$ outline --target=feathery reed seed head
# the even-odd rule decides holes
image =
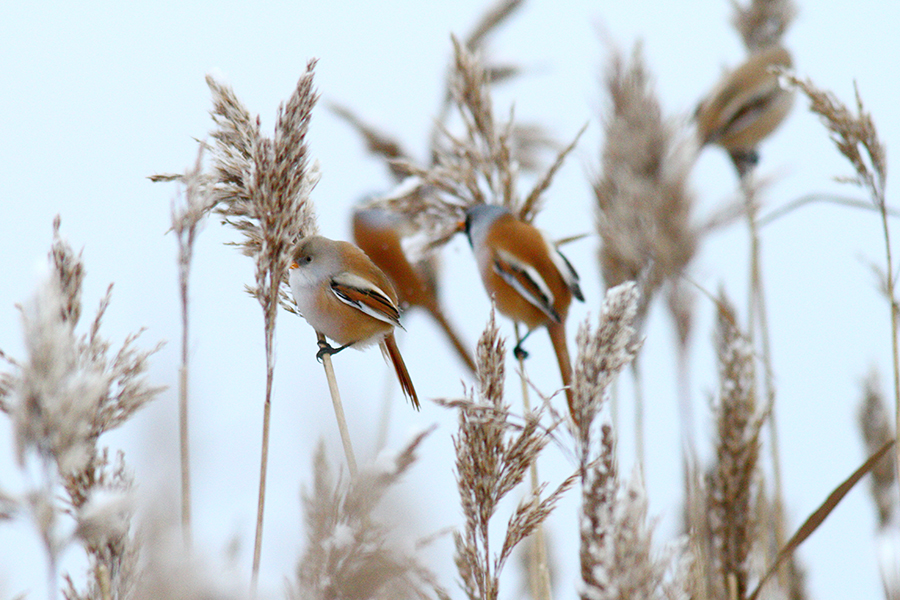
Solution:
[[[721,385],[718,399],[714,407],[717,430],[716,462],[708,476],[707,488],[708,492],[707,507],[711,525],[713,559],[718,579],[713,585],[723,593],[734,585],[739,598],[744,598],[748,590],[749,572],[748,559],[756,536],[755,501],[760,476],[758,465],[762,419],[756,408],[753,349],[748,340],[738,331],[736,313],[723,295],[718,301],[718,314],[716,340]]]
[[[600,252],[601,273],[608,288],[624,282],[646,279],[643,293],[645,306],[664,279],[677,277],[695,255],[699,234],[689,221],[694,198],[687,185],[688,174],[693,163],[693,155],[685,140],[679,140],[675,127],[664,118],[638,45],[627,62],[620,53],[614,54],[605,82],[612,101],[612,110],[605,123],[606,136],[601,159],[602,175],[594,179],[593,188],[597,202],[597,230],[602,240]]]
[[[809,80],[802,80],[791,74],[783,74],[789,83],[799,88],[810,99],[810,111],[820,116],[838,150],[853,166],[857,174],[855,178],[842,179],[868,189],[877,207],[885,204],[886,169],[886,151],[879,138],[872,116],[864,108],[858,89],[856,89],[856,115],[831,92],[820,90]]]
[[[574,395],[572,422],[577,431],[572,432],[582,448],[583,457],[589,451],[591,427],[607,399],[610,386],[620,371],[632,361],[640,348],[641,342],[637,335],[637,316],[640,303],[640,292],[634,282],[626,282],[607,291],[596,328],[591,328],[587,320],[579,327],[576,337],[577,350],[572,384]]]

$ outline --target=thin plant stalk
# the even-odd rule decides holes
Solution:
[[[761,248],[758,219],[758,209],[750,179],[752,175],[752,170],[740,178],[740,186],[744,199],[750,239],[750,289],[748,303],[748,320],[747,335],[749,343],[754,346],[754,331],[758,328],[760,339],[760,350],[763,369],[763,379],[766,419],[770,434],[769,444],[772,467],[775,502],[774,506],[776,523],[775,534],[776,547],[783,547],[785,539],[783,511],[783,491],[780,461],[779,439],[775,414],[775,392],[772,371],[770,336],[763,284],[761,260]],[[779,581],[786,588],[787,566],[779,570]]]
[[[184,539],[187,545],[191,546],[191,503],[188,413],[188,383],[189,379],[188,354],[188,322],[187,299],[187,284],[184,280],[181,285],[182,309],[182,362],[179,372],[179,425],[181,476],[181,520]]]
[[[98,587],[100,588],[101,600],[112,600],[110,575],[109,570],[105,564],[98,564],[96,568],[96,579],[98,583]]]
[[[394,384],[393,373],[389,371],[383,382],[383,389],[382,396],[383,400],[376,442],[376,454],[386,447],[391,414],[392,414],[392,407],[394,403],[392,396],[392,392]]]
[[[644,416],[643,387],[639,362],[639,357],[635,356],[631,363],[632,377],[634,385],[635,443],[636,460],[642,472],[645,472],[644,451]]]
[[[534,542],[529,560],[529,583],[532,597],[536,600],[552,600],[552,591],[547,554],[546,538],[543,523],[540,523],[533,534]],[[527,416],[532,413],[527,379],[525,375],[525,369],[524,356],[518,355],[520,380],[522,389],[523,406]],[[532,491],[536,496],[539,492],[540,486],[536,460],[530,464],[530,479]],[[515,323],[515,331],[517,346],[522,342],[519,329],[519,323]]]
[[[189,328],[188,301],[189,276],[196,230],[195,227],[188,227],[186,231],[181,232],[178,237],[179,255],[179,277],[182,329],[181,364],[179,371],[179,428],[181,479],[181,517],[182,531],[185,542],[189,548],[192,539],[191,526],[191,503],[188,401],[189,369]]]
[[[898,350],[898,305],[894,291],[896,284],[896,280],[893,266],[887,207],[884,195],[873,186],[873,191],[876,195],[876,202],[880,210],[886,256],[886,285],[890,304],[892,353],[895,408],[895,431],[900,431],[900,350]],[[898,480],[900,482],[900,444],[895,449]]]
[[[692,463],[696,458],[696,447],[693,412],[690,387],[690,353],[687,345],[679,343],[676,352],[679,406],[681,434],[683,449]]]
[[[337,422],[346,459],[352,478],[356,481],[358,474],[358,469],[352,445],[340,395],[330,355],[324,354],[322,357],[322,362],[328,383]],[[321,333],[317,332],[319,342],[325,342],[325,338]]]
[[[191,496],[190,473],[189,430],[189,282],[195,241],[201,224],[212,206],[209,194],[205,192],[201,181],[202,161],[205,147],[201,144],[193,169],[189,170],[182,176],[173,177],[185,185],[184,202],[172,207],[172,230],[176,235],[178,250],[179,289],[180,293],[182,330],[181,363],[179,370],[179,402],[178,406],[181,480],[181,519],[182,533],[186,546],[190,547],[192,538],[191,525]],[[167,176],[155,180],[170,180]]]
[[[269,300],[263,303],[266,364],[266,386],[263,419],[262,442],[260,462],[260,476],[257,515],[251,582],[251,590],[254,596],[257,590],[261,551],[264,515],[268,457],[270,426],[271,400],[273,389],[275,357],[274,346],[275,326],[279,305],[278,301],[281,277],[269,272],[263,277],[269,286],[264,295]]]
[[[251,583],[251,590],[255,597],[257,589],[261,552],[267,472],[270,425],[271,401],[274,371],[274,340],[275,310],[265,310],[265,341],[266,363],[266,389],[264,405],[258,498],[256,529],[255,533]],[[277,308],[277,304],[273,304],[273,308]]]

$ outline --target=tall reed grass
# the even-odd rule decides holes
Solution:
[[[697,90],[699,108],[692,122],[665,115],[642,50],[613,51],[598,93],[610,101],[598,120],[606,136],[583,182],[596,212],[572,218],[592,225],[600,248],[596,263],[574,265],[597,273],[606,288],[592,293],[595,314],[577,325],[569,402],[560,389],[542,389],[529,375],[556,367],[529,358],[513,369],[525,397],[537,400],[520,408],[509,379],[508,347],[494,314],[465,315],[482,333],[473,349],[475,372],[460,392],[448,389],[426,409],[454,414],[456,430],[422,426],[396,450],[384,450],[372,460],[331,461],[323,442],[308,466],[312,483],[301,492],[304,532],[298,532],[296,568],[285,576],[283,596],[291,599],[462,598],[491,600],[515,596],[504,573],[519,567],[528,582],[520,596],[558,599],[552,556],[578,562],[577,595],[584,600],[639,598],[718,600],[808,597],[804,566],[795,553],[866,474],[870,480],[885,598],[900,598],[896,540],[900,448],[893,443],[900,423],[900,379],[895,266],[884,146],[857,90],[854,110],[777,61],[758,69],[760,53],[778,46],[797,12],[790,0],[753,0],[748,6],[734,5],[734,25],[749,54],[745,65],[727,73],[713,90]],[[320,110],[314,80],[316,61],[311,59],[277,115],[271,138],[230,87],[210,76],[212,127],[194,166],[182,174],[153,176],[182,186],[172,210],[182,331],[179,379],[180,520],[160,510],[142,510],[124,456],[105,446],[104,433],[122,426],[164,390],[147,380],[148,365],[161,345],[145,342],[140,330],[116,346],[100,333],[111,300],[111,285],[89,323],[82,323],[85,262],[62,237],[60,217],[53,222],[47,277],[19,308],[24,352],[16,358],[1,352],[0,406],[14,433],[13,454],[29,487],[22,495],[0,490],[0,541],[4,520],[28,522],[43,548],[48,596],[71,599],[256,598],[264,528],[279,526],[279,513],[263,519],[276,353],[276,322],[298,316],[285,287],[292,247],[319,228],[311,198],[320,173],[307,135]],[[796,513],[783,488],[775,412],[778,363],[771,355],[762,263],[761,228],[782,215],[761,217],[765,191],[757,175],[761,143],[778,124],[795,92],[803,97],[853,171],[846,179],[869,195],[874,231],[884,238],[885,264],[876,268],[887,308],[881,317],[892,339],[891,391],[886,401],[876,373],[862,385],[859,425],[865,450],[854,473],[832,473],[834,490],[798,528],[784,515]],[[512,110],[495,105],[497,84],[514,84],[522,69],[490,59],[486,40],[515,13],[521,1],[504,0],[489,8],[467,38],[450,38],[450,66],[424,159],[417,159],[404,143],[362,119],[365,106],[332,106],[388,169],[396,186],[366,203],[404,218],[408,258],[433,262],[458,231],[467,209],[480,203],[504,205],[526,223],[539,223],[542,212],[569,210],[552,194],[554,179],[585,131],[558,132],[558,143],[542,124],[518,123]],[[253,278],[245,290],[261,306],[265,371],[254,407],[262,408],[263,428],[253,560],[247,585],[230,586],[202,567],[193,531],[190,407],[190,288],[194,243],[212,215],[241,236],[235,245],[253,261]],[[681,532],[663,541],[648,506],[644,425],[636,418],[637,459],[629,474],[620,459],[618,423],[612,416],[618,378],[628,369],[640,390],[647,318],[661,296],[675,326],[673,358],[679,375],[682,475]],[[413,534],[404,518],[392,513],[400,489],[429,442],[453,446],[454,467],[429,476],[454,481],[459,496],[439,500],[460,516],[452,531]],[[743,217],[749,227],[747,306],[738,307],[730,290],[711,292],[694,282],[693,261],[706,235]],[[711,432],[700,435],[688,374],[698,312],[714,315],[715,388],[708,403]],[[702,216],[690,178],[700,153],[719,144],[736,166],[735,201]],[[578,547],[559,548],[554,543],[552,516],[570,498],[577,509],[567,518]],[[430,546],[441,536],[452,538],[454,573],[439,573],[429,564]],[[81,552],[88,567],[84,573],[60,573],[60,555]],[[564,456],[568,470],[551,472],[537,467],[551,452]],[[479,282],[444,279],[442,287],[482,295]],[[0,543],[0,568],[14,568],[17,557]],[[300,392],[299,402],[324,402]],[[636,397],[638,416],[649,398]],[[423,486],[420,497],[435,501]]]

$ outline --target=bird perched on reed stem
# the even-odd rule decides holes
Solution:
[[[336,349],[323,340],[319,342],[319,350],[316,355],[320,360],[324,354],[335,354],[348,347],[362,348],[378,342],[385,357],[394,367],[403,392],[417,410],[420,406],[414,387],[395,340],[394,327],[401,327],[399,320],[398,296],[388,278],[356,245],[319,236],[310,236],[302,240],[293,252],[289,275],[290,287],[300,313],[314,329],[339,345]]]
[[[573,296],[584,302],[576,271],[560,252],[537,228],[518,219],[506,208],[498,205],[476,204],[467,210],[463,226],[473,249],[481,278],[487,292],[493,299],[498,311],[514,321],[523,323],[529,331],[514,349],[517,356],[526,356],[521,345],[532,331],[541,326],[546,326],[557,358],[566,395],[571,410],[573,398],[570,386],[572,373],[565,332],[565,321]]]
[[[757,148],[760,142],[774,131],[786,117],[793,103],[794,91],[781,86],[776,68],[789,69],[792,65],[790,53],[781,46],[772,46],[751,55],[744,64],[724,76],[705,100],[701,102],[696,111],[695,118],[701,144],[717,144],[728,152],[741,177],[758,162]]]
[[[401,245],[402,229],[405,219],[396,213],[380,208],[356,208],[353,213],[352,225],[354,241],[381,270],[389,277],[398,295],[401,307],[421,307],[429,313],[444,332],[460,358],[471,372],[475,372],[475,365],[470,353],[447,319],[438,299],[437,279],[433,263],[426,259],[413,265],[407,258]]]

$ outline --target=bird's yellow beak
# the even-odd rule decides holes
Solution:
[[[294,261],[290,264],[289,269],[290,271],[299,267],[298,263],[295,261]]]

